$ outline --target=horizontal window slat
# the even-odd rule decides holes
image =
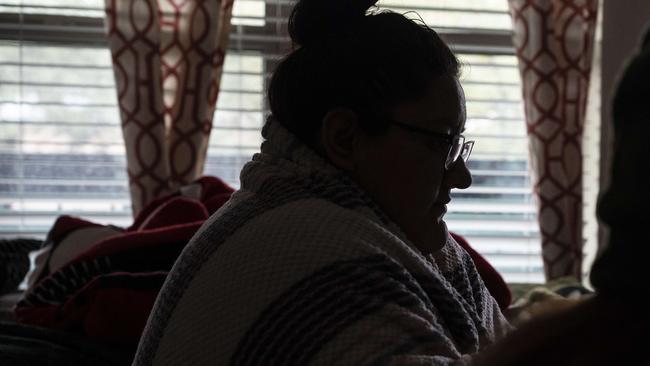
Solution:
[[[115,86],[114,84],[108,85],[78,84],[45,83],[31,82],[9,82],[0,80],[4,86],[11,86],[22,87],[21,93],[25,93],[33,89],[38,90],[58,89],[64,91],[75,91],[86,92],[89,90],[97,89],[102,90],[111,90],[111,98],[118,98],[114,92]],[[220,88],[220,95],[224,93],[236,93],[242,95],[257,95],[261,94],[261,91],[255,90],[250,90],[234,88]],[[256,75],[253,72],[246,75]]]
[[[8,198],[19,197],[24,199],[27,198],[43,199],[66,200],[72,200],[77,199],[82,195],[86,197],[83,199],[94,200],[101,200],[121,198],[128,198],[128,192],[125,191],[121,192],[112,192],[108,193],[104,192],[84,192],[80,191],[56,192],[57,193],[37,191],[30,192],[0,192],[0,198]]]
[[[514,194],[528,194],[532,192],[532,188],[528,187],[523,188],[511,187],[478,187],[470,186],[469,188],[459,191],[466,195],[473,194],[497,193]]]
[[[517,171],[509,170],[498,170],[496,169],[492,170],[470,169],[472,176],[479,176],[512,177],[528,177],[530,173],[526,170]]]
[[[114,103],[75,103],[55,102],[39,101],[35,102],[31,101],[21,101],[17,102],[13,101],[4,101],[0,100],[0,105],[6,104],[15,105],[31,106],[64,107],[77,107],[100,108],[105,108],[111,107],[116,108],[118,104]]]
[[[44,186],[95,186],[102,187],[111,186],[128,187],[124,180],[125,177],[115,177],[115,179],[100,179],[91,177],[79,179],[75,179],[72,177],[59,178],[55,177],[47,178],[49,177],[35,178],[2,177],[0,180],[0,185],[5,184],[21,184],[25,186],[35,185]]]
[[[0,208],[0,217],[12,219],[11,221],[7,220],[6,222],[15,221],[21,217],[26,218],[36,217],[54,219],[61,215],[66,215],[84,217],[114,217],[120,219],[127,219],[132,220],[132,212],[129,205],[122,207],[119,209],[108,210],[106,208],[82,210],[76,209],[61,209],[61,207],[52,208],[51,210],[43,209],[39,210],[35,209],[24,209],[19,212]]]
[[[482,251],[494,253],[518,253],[537,254],[541,253],[541,247],[537,245],[537,238],[523,238],[501,237],[472,236],[467,239],[470,239],[473,247]]]
[[[533,204],[519,203],[486,202],[484,201],[467,202],[463,201],[464,202],[452,202],[449,206],[450,212],[459,212],[482,213],[510,213],[533,214],[536,212],[536,208]]]
[[[542,268],[532,268],[524,273],[510,273],[506,272],[502,269],[497,269],[502,275],[507,283],[512,284],[525,284],[538,283],[540,284],[545,282],[545,276]]]
[[[105,9],[103,1],[97,1],[93,3],[81,3],[73,2],[68,5],[61,5],[43,1],[39,2],[23,0],[13,3],[8,0],[3,0],[0,4],[0,12],[8,12],[28,14],[52,14],[68,16],[73,16],[103,20],[105,13]],[[233,4],[233,17],[231,21],[233,25],[242,24],[264,24],[264,5],[263,1],[239,0]],[[163,14],[171,14],[163,8],[161,8]]]

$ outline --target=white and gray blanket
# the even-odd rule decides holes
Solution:
[[[241,190],[203,225],[178,259],[157,300],[140,343],[134,365],[426,365],[464,363],[475,353],[509,330],[509,326],[481,280],[468,254],[451,237],[437,258],[422,255],[356,184],[345,175],[302,144],[275,121],[265,127],[263,147],[244,168],[241,175]]]

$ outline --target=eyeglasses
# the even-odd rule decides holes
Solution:
[[[429,130],[417,127],[407,124],[395,121],[388,121],[389,123],[405,130],[427,136],[444,140],[450,147],[448,154],[445,161],[445,169],[449,170],[460,157],[465,163],[468,160],[473,148],[475,141],[465,141],[465,137],[462,135],[452,135],[430,131]]]

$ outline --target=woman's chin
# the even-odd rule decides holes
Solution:
[[[428,236],[429,248],[428,252],[434,253],[442,248],[447,243],[447,239],[449,234],[446,224],[441,218],[440,220],[435,222],[430,226]]]
[[[434,230],[436,231],[436,234],[435,234],[437,238],[442,238],[443,242],[446,242],[447,238],[449,234],[447,226],[444,220],[440,219],[434,226]]]

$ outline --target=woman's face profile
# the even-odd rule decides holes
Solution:
[[[402,229],[409,239],[417,243],[427,243],[430,247],[425,251],[433,252],[446,242],[447,229],[443,219],[446,209],[446,204],[451,200],[450,191],[454,188],[467,188],[471,183],[471,175],[461,158],[446,170],[445,161],[450,148],[449,144],[443,141],[395,126],[391,126],[386,134],[379,136],[367,136],[361,145],[363,153],[355,172],[355,178],[380,206]],[[450,77],[439,77],[430,83],[424,96],[418,99],[402,103],[391,109],[389,119],[397,122],[440,134],[455,135],[462,134],[465,124],[465,100],[464,93],[458,81]]]

